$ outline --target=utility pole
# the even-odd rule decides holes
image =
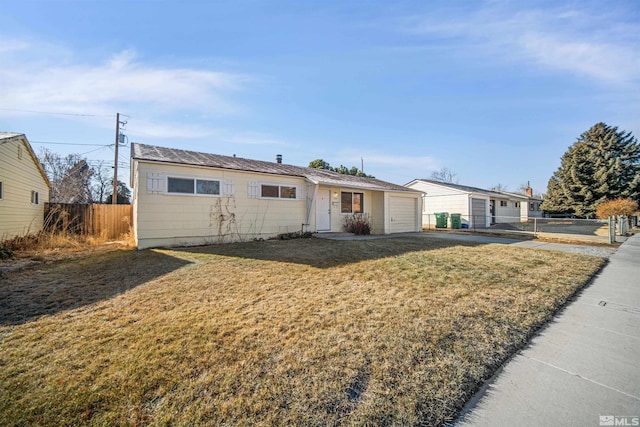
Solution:
[[[120,113],[117,113],[116,118],[116,122],[115,145],[115,149],[114,172],[113,185],[112,204],[117,204],[117,193],[118,177],[117,173],[118,165],[118,149],[120,141],[120,125],[124,125],[128,122],[120,122]]]

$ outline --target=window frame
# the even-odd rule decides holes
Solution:
[[[508,207],[508,201],[502,200],[500,200],[500,207]]]
[[[166,189],[164,193],[171,196],[185,196],[208,197],[222,197],[222,189],[223,183],[221,178],[212,178],[198,177],[179,175],[167,174],[165,184],[166,182]],[[193,192],[180,192],[170,191],[170,187],[169,182],[171,179],[178,180],[191,181],[193,186]],[[210,193],[202,193],[198,192],[198,181],[217,182],[218,184],[218,194]]]
[[[3,199],[4,192],[3,181],[0,181],[0,200],[4,200]]]
[[[352,191],[345,191],[341,190],[340,195],[340,215],[351,215],[365,212],[364,205],[364,192]],[[344,202],[343,197],[346,193],[351,195],[350,207],[350,211],[344,211],[343,206]],[[354,211],[354,195],[360,195],[360,211]]]
[[[279,184],[267,182],[258,182],[259,196],[260,199],[275,200],[300,200],[299,196],[300,192],[299,186],[287,184]],[[277,196],[263,196],[263,187],[273,187],[277,188]],[[292,188],[294,197],[282,197],[282,191],[283,187],[291,190]]]
[[[35,205],[39,205],[39,192],[34,190],[32,190],[31,193],[31,204]]]

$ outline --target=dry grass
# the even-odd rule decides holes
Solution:
[[[38,261],[90,255],[99,252],[109,251],[115,248],[135,248],[135,240],[131,231],[119,237],[116,241],[109,239],[106,233],[99,235],[86,235],[61,232],[49,232],[43,231],[38,233],[32,233],[0,241],[0,249],[10,254],[12,258],[19,260],[34,260]]]
[[[476,388],[600,268],[604,260],[575,254],[518,249],[500,245],[465,245],[434,239],[399,239],[341,242],[312,239],[223,245],[189,250],[116,251],[79,260],[60,261],[10,273],[0,278],[0,425],[439,425],[451,421]]]

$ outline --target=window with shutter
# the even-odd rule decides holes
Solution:
[[[162,175],[157,173],[147,173],[147,193],[163,193],[163,183],[164,181]]]

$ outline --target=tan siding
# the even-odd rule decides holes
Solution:
[[[202,168],[134,162],[137,185],[135,189],[134,212],[136,219],[136,237],[139,248],[172,245],[190,245],[221,242],[250,240],[256,238],[269,238],[281,233],[299,231],[307,216],[306,182],[303,178],[273,176],[244,172],[228,171]],[[147,173],[163,174],[163,180],[168,175],[210,179],[233,180],[234,192],[233,196],[208,196],[186,195],[152,194],[147,191]],[[297,186],[299,191],[297,200],[248,198],[248,190],[250,182]]]
[[[384,227],[385,223],[384,208],[384,192],[373,192],[371,197],[372,201],[371,207],[374,214],[372,214],[372,234],[384,234],[385,230]]]
[[[0,144],[0,180],[3,184],[3,197],[0,201],[0,241],[9,238],[42,230],[44,211],[44,203],[49,201],[49,189],[22,139],[13,139]],[[31,204],[31,191],[37,191],[39,195],[39,205]],[[18,148],[22,146],[22,157],[18,158]]]
[[[364,213],[368,213],[373,224],[377,224],[383,217],[383,212],[373,208],[375,205],[373,196],[374,192],[366,190],[336,187],[320,187],[323,188],[329,188],[331,196],[331,232],[339,232],[343,231],[343,226],[345,217],[352,214],[345,214],[341,213],[341,192],[363,193],[364,202]],[[374,227],[374,233],[377,232],[383,233],[380,228],[378,232]]]

